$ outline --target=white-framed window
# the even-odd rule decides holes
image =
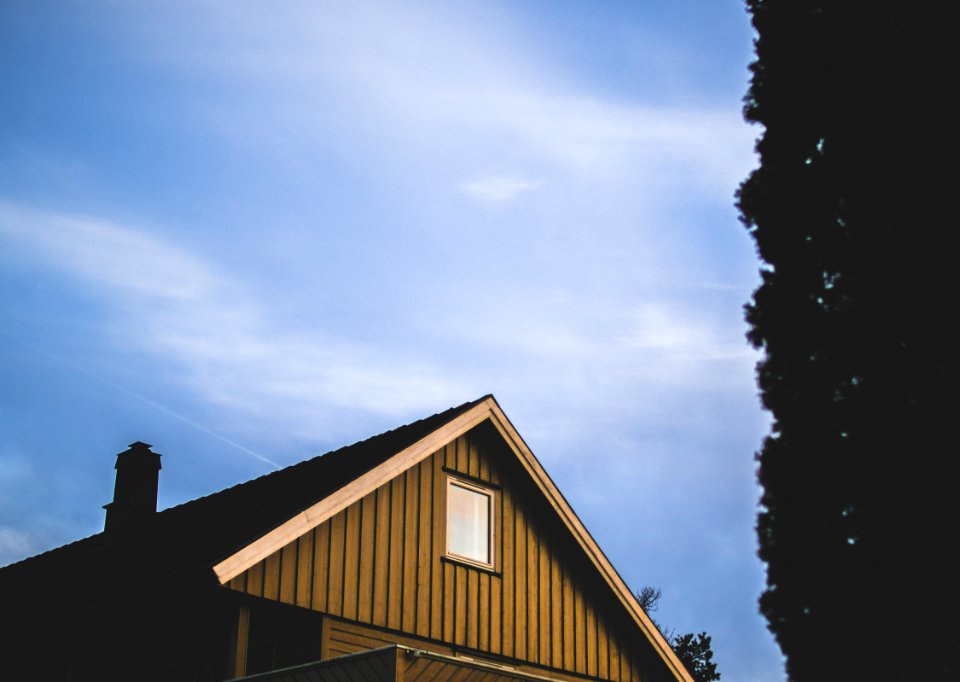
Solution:
[[[452,558],[492,569],[495,565],[494,537],[495,531],[495,491],[477,484],[448,476],[446,492],[446,554]]]

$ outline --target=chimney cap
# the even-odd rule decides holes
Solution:
[[[160,470],[162,467],[160,460],[161,454],[150,450],[153,446],[148,443],[140,441],[135,441],[129,445],[127,450],[118,453],[115,468],[119,468],[122,466],[130,466],[136,463],[142,466],[146,465],[151,468],[155,467]]]

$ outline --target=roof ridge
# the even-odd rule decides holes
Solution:
[[[103,530],[99,532],[74,540],[62,545],[48,549],[37,554],[25,557],[19,560],[0,567],[0,572],[11,570],[16,570],[24,564],[38,560],[56,552],[73,549],[80,545],[93,541],[103,535]]]
[[[288,475],[291,470],[307,466],[327,457],[336,455],[355,448],[359,448],[381,438],[385,439],[391,435],[404,430],[411,429],[427,421],[466,410],[493,395],[487,394],[477,399],[462,404],[393,428],[347,445],[298,461],[276,470],[268,472],[256,477],[201,496],[160,510],[158,514],[179,510],[191,504],[207,500],[216,496],[250,486],[259,482],[282,475]]]

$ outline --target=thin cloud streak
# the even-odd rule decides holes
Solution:
[[[28,346],[10,335],[0,331],[0,335],[16,343],[33,352],[38,353],[96,381],[157,410],[250,456],[277,469],[281,466],[276,462],[265,456],[246,447],[199,423],[145,396],[106,378],[79,365],[61,356],[39,348],[35,346]]]

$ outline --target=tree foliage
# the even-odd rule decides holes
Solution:
[[[658,629],[660,629],[668,643],[674,651],[681,662],[696,682],[713,682],[720,679],[721,675],[717,670],[717,664],[712,662],[713,654],[711,643],[711,638],[706,632],[677,635],[672,629],[666,630],[656,621],[651,618]],[[662,596],[662,589],[652,586],[644,586],[636,595],[638,602],[648,615],[659,608],[659,601]]]
[[[713,655],[711,644],[711,637],[704,632],[697,634],[689,633],[672,637],[669,642],[680,660],[696,682],[713,682],[720,679],[721,675],[717,670],[717,665],[712,661]]]
[[[643,586],[636,596],[639,604],[648,615],[658,609],[659,605],[659,601],[662,596],[662,591],[660,588],[651,586]]]
[[[957,619],[958,593],[952,554],[957,515],[951,464],[957,344],[952,223],[943,163],[952,161],[955,106],[947,100],[955,77],[947,73],[942,28],[949,25],[943,8],[887,2],[858,3],[835,0],[747,0],[758,39],[745,117],[765,127],[757,146],[761,164],[741,187],[738,206],[764,263],[761,285],[746,309],[751,343],[765,351],[757,372],[763,403],[775,419],[758,457],[762,496],[758,527],[760,555],[767,566],[767,586],[759,605],[785,656],[790,679],[957,679],[960,654]],[[907,588],[911,598],[890,598]]]

